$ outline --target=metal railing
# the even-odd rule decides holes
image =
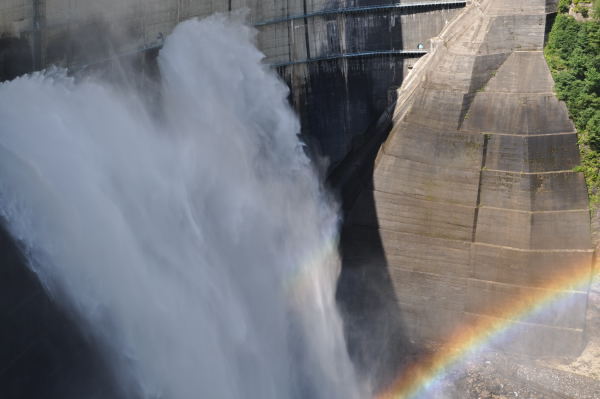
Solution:
[[[309,13],[272,19],[255,23],[254,26],[259,27],[294,20],[334,14],[344,14],[393,9],[403,9],[416,8],[437,7],[460,6],[466,6],[467,0],[461,1],[427,1],[408,3],[398,3],[379,5],[351,7],[345,8],[327,9],[315,11]]]
[[[293,61],[281,62],[267,63],[269,66],[274,68],[306,63],[339,59],[386,55],[402,55],[410,57],[421,57],[429,52],[425,49],[417,49],[405,50],[391,50],[369,51],[337,54]],[[90,62],[70,65],[69,69],[73,71],[81,71],[93,66],[112,61],[124,57],[129,56],[148,51],[160,49],[163,43],[153,43],[146,46],[128,51],[122,52],[111,57]]]
[[[298,60],[285,62],[271,63],[269,65],[274,68],[306,63],[339,59],[375,56],[386,55],[398,55],[418,57],[425,55],[428,51],[424,49],[419,49],[407,50],[391,50],[369,51],[350,53],[345,53],[312,58]]]
[[[337,9],[327,9],[299,15],[265,21],[254,24],[255,28],[271,24],[322,15],[354,13],[377,10],[440,6],[466,6],[468,0],[460,1],[427,1],[408,3],[398,3],[382,5],[366,6]],[[386,55],[422,56],[426,54],[428,50],[422,49],[416,49],[408,50],[405,49],[401,50],[387,50],[337,54],[293,61],[271,63],[271,67],[282,67],[291,65],[346,58],[365,57],[369,56]],[[82,69],[117,58],[160,48],[163,44],[163,40],[158,40],[139,48],[126,51],[109,58],[95,61],[84,64],[72,65],[71,68]]]

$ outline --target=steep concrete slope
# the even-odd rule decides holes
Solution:
[[[528,292],[535,293],[559,272],[584,267],[591,271],[592,251],[587,193],[583,176],[572,169],[579,163],[576,133],[565,106],[553,95],[553,82],[542,53],[547,14],[554,4],[543,0],[486,0],[470,5],[441,35],[434,50],[417,70],[410,85],[402,90],[391,133],[379,152],[370,178],[356,199],[349,213],[343,244],[345,268],[365,276],[385,270],[389,277],[389,298],[397,303],[400,323],[410,341],[439,340],[465,322],[498,316],[503,304]],[[557,354],[575,354],[582,348],[587,293],[583,290],[565,292],[568,305],[555,308],[526,323],[520,323],[519,335],[504,348],[532,353]]]

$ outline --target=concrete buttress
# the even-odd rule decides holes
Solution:
[[[368,280],[370,274],[385,274],[388,282],[384,287],[396,311],[395,316],[406,342],[442,341],[449,333],[474,320],[502,316],[497,312],[504,304],[529,292],[543,291],[553,276],[577,269],[591,270],[593,253],[586,185],[582,174],[573,170],[580,163],[576,132],[565,105],[554,96],[552,77],[542,54],[548,14],[556,4],[542,0],[485,0],[468,5],[434,42],[434,50],[421,61],[401,90],[390,134],[381,147],[371,170],[349,209],[343,240],[345,275],[366,276],[341,282],[354,288]],[[501,349],[531,354],[554,355],[576,355],[583,347],[587,293],[585,289],[563,292],[565,300],[525,323],[518,319],[510,322],[519,327],[515,338],[503,343]]]

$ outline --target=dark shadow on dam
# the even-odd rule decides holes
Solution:
[[[306,81],[295,81],[280,72],[293,91],[300,91],[296,105],[306,131],[304,135],[321,156],[342,160],[331,171],[329,182],[340,194],[346,223],[342,229],[340,248],[342,270],[337,289],[337,300],[343,318],[349,353],[360,374],[370,380],[375,388],[386,387],[399,372],[403,361],[412,350],[406,336],[377,225],[377,214],[371,187],[376,156],[390,129],[395,90],[402,82],[405,58],[387,55],[343,60],[334,60],[310,63]],[[0,223],[0,325],[4,327],[0,331],[0,399],[38,398],[51,399],[110,399],[132,398],[116,388],[108,366],[102,359],[97,348],[81,330],[70,315],[51,300],[41,286],[36,276],[30,272],[16,244]],[[57,63],[68,62],[83,65],[82,73],[92,72],[118,82],[128,82],[146,90],[154,88],[160,78],[156,65],[156,50],[133,56],[129,67],[124,68],[122,62],[90,62],[113,56],[110,42],[92,43],[96,33],[106,28],[99,22],[74,35],[60,38],[48,46],[46,58]],[[385,23],[369,32],[359,32],[360,20],[357,15],[348,15],[346,32],[332,28],[328,33],[330,52],[339,52],[340,43],[344,40],[352,51],[402,48],[400,23],[391,35]],[[11,64],[4,63],[3,79],[9,79],[31,70],[31,51],[26,41],[5,41],[0,41],[0,56],[3,47]],[[352,224],[351,215],[353,206],[361,192],[364,197],[361,212],[371,217],[367,227]],[[352,6],[370,4],[368,0],[347,3]],[[131,81],[131,71],[135,71],[143,78]],[[154,102],[158,113],[160,98],[149,96]],[[299,65],[287,68],[289,74]]]
[[[366,134],[356,139],[352,150],[343,162],[331,172],[328,181],[340,196],[345,220],[341,231],[340,250],[342,268],[337,288],[336,298],[344,323],[344,328],[349,354],[360,376],[367,379],[376,391],[381,390],[390,385],[400,372],[407,356],[414,351],[406,335],[406,330],[397,301],[377,223],[377,213],[372,189],[373,185],[373,174],[377,154],[381,145],[385,140],[391,128],[391,114],[395,106],[391,105],[378,121]],[[362,196],[360,203],[360,212],[369,215],[368,226],[353,224],[352,216],[358,196]],[[360,219],[364,221],[364,214]]]
[[[111,369],[105,360],[95,340],[83,330],[73,314],[49,295],[40,282],[37,275],[31,271],[17,242],[9,233],[0,219],[0,399],[136,399],[136,393],[118,387]],[[83,69],[70,71],[75,78],[92,74],[100,79],[113,82],[117,88],[127,86],[150,93],[157,93],[156,88],[160,81],[156,61],[157,51],[151,51],[116,60],[112,59],[87,65]],[[0,39],[0,67],[4,67],[2,78],[11,79],[28,71],[30,59],[2,58],[2,43],[9,43],[8,54],[24,54],[23,50],[14,47],[14,43],[25,46],[27,42]],[[146,97],[149,106],[159,108],[160,97],[155,95]]]
[[[0,399],[27,399],[31,398],[58,399],[89,399],[124,398],[114,386],[107,367],[99,354],[88,338],[76,325],[70,314],[54,303],[43,289],[36,275],[29,270],[19,248],[4,228],[0,225],[0,327],[0,391]]]
[[[333,161],[328,177],[328,183],[338,195],[341,202],[344,219],[340,241],[342,268],[335,296],[343,319],[348,351],[360,377],[367,379],[376,391],[387,387],[399,373],[407,354],[412,352],[395,294],[378,228],[377,215],[372,189],[376,155],[391,129],[396,90],[402,82],[406,59],[398,56],[374,56],[354,59],[319,62],[308,65],[310,79],[295,97],[300,100],[296,105],[302,121],[303,132],[318,144],[317,152]],[[391,12],[372,13],[375,22],[366,30],[362,14],[345,15],[345,30],[328,33],[330,51],[336,54],[338,43],[345,42],[347,52],[403,49],[401,24],[391,24],[389,18],[399,13]],[[328,9],[385,3],[380,0],[334,0],[327,4]],[[361,212],[361,225],[353,224],[354,212]],[[354,208],[360,196],[360,209]],[[293,92],[299,88],[291,86]]]
[[[0,37],[0,82],[13,79],[21,75],[31,72],[33,69],[33,60],[32,53],[29,42],[25,38],[9,37]]]
[[[291,99],[301,121],[302,133],[321,156],[328,158],[332,166],[339,164],[351,149],[353,140],[369,129],[389,104],[389,93],[402,84],[404,61],[400,55],[379,55],[344,59],[340,58],[278,67],[277,71],[291,89]],[[396,10],[387,10],[382,12],[334,14],[323,16],[326,40],[322,40],[318,49],[311,48],[309,43],[298,58],[311,58],[351,53],[398,50],[403,50],[402,24],[391,22],[402,13]],[[323,8],[332,10],[367,5],[353,0],[329,0]],[[381,5],[387,1],[377,0]]]

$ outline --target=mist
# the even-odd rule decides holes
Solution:
[[[160,92],[142,93],[125,85],[118,87],[91,77],[71,78],[64,70],[54,69],[25,76],[0,85],[0,214],[27,257],[28,263],[53,299],[74,314],[81,327],[98,344],[118,384],[129,398],[363,398],[368,390],[359,384],[348,355],[333,293],[340,268],[337,247],[339,218],[337,206],[327,193],[298,140],[299,124],[287,102],[288,88],[261,61],[263,55],[253,46],[254,30],[221,16],[181,23],[167,39],[158,59],[161,78]],[[159,108],[148,108],[147,96],[158,96]]]

